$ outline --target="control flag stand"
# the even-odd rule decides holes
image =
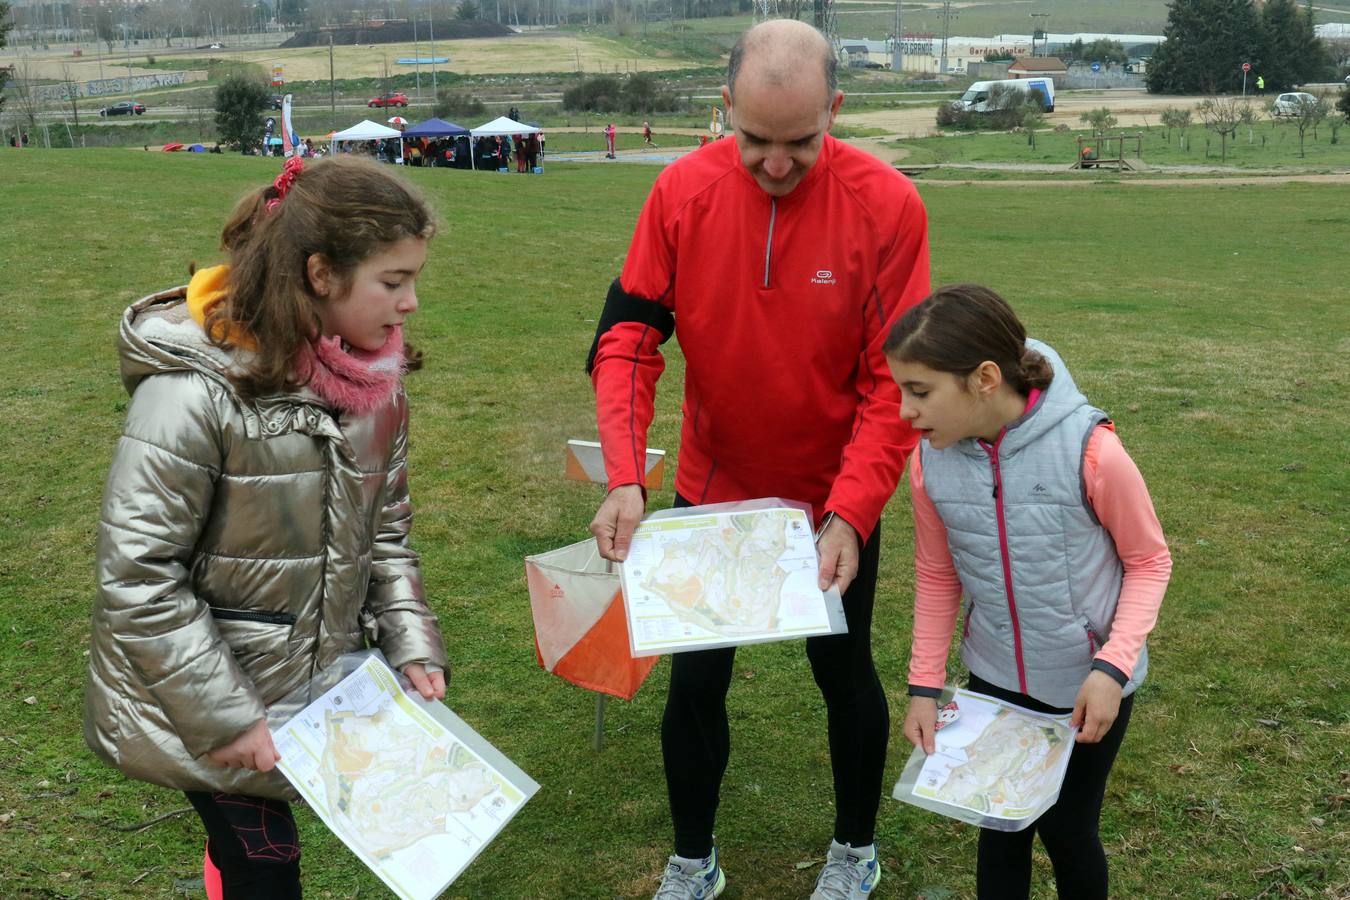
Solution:
[[[542,667],[572,683],[597,692],[593,747],[598,753],[603,747],[605,709],[609,695],[631,700],[658,658],[632,658],[619,576],[611,562],[600,558],[593,538],[561,548],[527,557],[525,564],[535,632],[537,658]],[[572,480],[608,484],[599,443],[570,439],[566,446],[565,475]],[[665,451],[649,449],[646,454],[644,487],[649,491],[663,489],[665,468]]]

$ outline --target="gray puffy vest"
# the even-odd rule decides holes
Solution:
[[[921,442],[923,485],[946,526],[949,548],[964,591],[964,623],[961,657],[971,672],[986,681],[1060,708],[1072,707],[1099,647],[1109,639],[1124,572],[1111,537],[1087,503],[1082,471],[1085,446],[1094,428],[1108,417],[1087,403],[1056,352],[1037,340],[1026,343],[1053,363],[1054,380],[1028,412],[1008,425],[995,447],[971,437],[941,451]],[[1144,680],[1148,662],[1144,647],[1124,692],[1128,695]]]

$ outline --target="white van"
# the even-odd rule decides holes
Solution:
[[[954,108],[979,112],[988,112],[1021,99],[1021,95],[1036,89],[1043,95],[1046,112],[1054,111],[1054,87],[1052,79],[1048,77],[1034,77],[1022,79],[1010,79],[990,81],[980,81],[973,83],[961,97],[951,103]],[[999,94],[1006,99],[995,101],[991,106],[991,96],[995,94]]]

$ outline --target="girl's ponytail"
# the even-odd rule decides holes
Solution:
[[[1053,379],[1053,369],[1049,361],[1041,354],[1035,350],[1024,345],[1023,353],[1019,362],[1017,375],[1020,383],[1013,386],[1018,388],[1019,392],[1025,394],[1032,388],[1043,390],[1049,386]]]

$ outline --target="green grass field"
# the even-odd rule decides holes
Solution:
[[[1175,574],[1152,645],[1153,666],[1108,790],[1102,830],[1113,868],[1113,896],[1134,898],[1345,897],[1350,894],[1350,697],[1345,601],[1350,594],[1349,329],[1343,262],[1350,187],[1338,185],[1041,188],[920,185],[929,210],[935,280],[982,280],[1007,294],[1035,334],[1059,348],[1088,396],[1108,410],[1149,483],[1175,559]],[[660,663],[633,703],[611,703],[604,752],[591,751],[592,696],[536,668],[522,556],[584,538],[598,489],[561,480],[564,439],[594,437],[592,398],[582,368],[607,284],[617,271],[655,166],[560,164],[532,179],[409,170],[445,220],[420,285],[422,307],[409,336],[427,350],[428,368],[412,377],[415,539],[454,664],[449,703],[544,787],[449,893],[467,899],[650,897],[671,843],[657,737],[669,663]],[[126,408],[112,343],[120,310],[143,294],[184,281],[189,260],[215,262],[218,226],[237,196],[274,177],[278,161],[236,157],[0,149],[0,300],[5,377],[0,384],[0,736],[0,897],[169,897],[200,875],[200,828],[189,813],[130,830],[187,805],[179,794],[124,780],[84,750],[80,724],[95,525],[103,478]],[[729,703],[734,743],[718,828],[732,899],[806,897],[829,839],[832,814],[824,710],[798,643],[742,650]],[[974,829],[883,799],[878,838],[885,869],[880,898],[973,897]],[[908,754],[901,734],[912,581],[907,497],[902,489],[888,509],[874,639],[878,667],[893,704],[888,789]],[[384,888],[309,813],[302,813],[307,897],[385,897]],[[672,341],[651,444],[675,450],[683,365]],[[1048,861],[1038,851],[1036,898],[1051,898]]]

